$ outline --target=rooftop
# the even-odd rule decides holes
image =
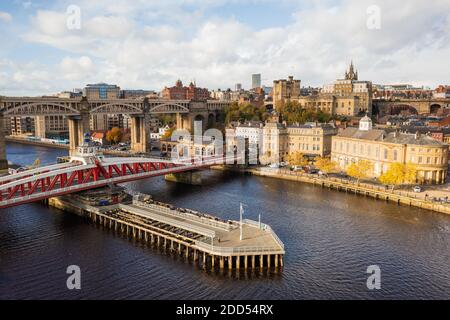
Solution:
[[[350,138],[377,141],[382,141],[390,143],[402,144],[421,145],[440,146],[444,145],[444,144],[434,139],[430,136],[422,134],[409,133],[395,132],[386,133],[386,131],[378,129],[374,129],[366,131],[353,127],[349,127],[344,130],[337,135],[340,137],[345,137]]]

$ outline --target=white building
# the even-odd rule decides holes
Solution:
[[[246,123],[238,125],[236,128],[236,137],[241,137],[250,139],[249,140],[249,144],[252,145],[262,145],[263,133],[263,128],[264,124],[261,122],[255,121],[251,121]]]

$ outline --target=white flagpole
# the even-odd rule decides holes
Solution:
[[[243,205],[244,204],[240,203],[240,239],[242,242],[243,238],[243,216],[244,210]]]

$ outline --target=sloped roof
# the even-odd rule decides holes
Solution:
[[[348,127],[342,131],[337,135],[340,137],[344,137],[357,139],[372,140],[381,140],[384,134],[385,137],[386,136],[386,132],[384,130],[374,129],[366,131],[360,130],[358,128],[354,127]]]
[[[446,144],[436,140],[430,136],[422,134],[417,134],[407,133],[393,132],[387,133],[384,130],[374,129],[366,131],[353,127],[349,127],[342,131],[337,135],[340,137],[345,137],[349,138],[376,141],[382,141],[390,143],[400,144],[421,145],[438,146],[442,146]]]

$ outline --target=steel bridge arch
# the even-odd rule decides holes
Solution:
[[[152,113],[166,114],[175,113],[188,113],[190,112],[189,108],[186,107],[182,105],[175,103],[165,103],[155,106],[151,106],[149,112]]]
[[[67,105],[63,104],[56,103],[50,102],[36,102],[34,103],[25,103],[15,106],[9,107],[7,106],[1,110],[4,116],[25,116],[56,115],[65,115],[63,116],[79,115],[80,111]]]
[[[141,114],[143,113],[143,109],[142,109],[137,106],[125,103],[121,103],[113,102],[115,103],[110,103],[97,106],[91,109],[90,113],[93,114],[112,114],[116,113],[129,114]]]

